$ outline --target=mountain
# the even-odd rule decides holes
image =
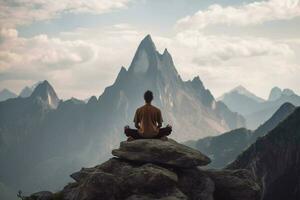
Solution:
[[[21,97],[25,97],[23,98],[28,97],[32,94],[33,90],[27,86],[25,87],[21,90],[21,91],[19,95]]]
[[[278,99],[282,96],[290,96],[295,95],[294,91],[290,89],[283,89],[283,90],[278,87],[273,87],[275,88],[272,88],[270,93],[269,96],[268,100],[270,101],[274,101]]]
[[[273,116],[262,125],[253,131],[248,130],[244,128],[232,130],[232,131],[213,137],[208,137],[201,139],[197,141],[193,144],[195,148],[211,157],[212,161],[209,167],[218,168],[222,168],[231,162],[241,153],[245,150],[260,137],[265,135],[279,124],[291,114],[296,108],[295,106],[289,103],[285,103],[275,112]]]
[[[239,86],[217,99],[221,101],[231,110],[241,114],[245,117],[246,121],[246,127],[253,130],[257,128],[267,120],[274,114],[276,110],[278,110],[281,105],[287,102],[291,103],[296,106],[300,106],[300,97],[296,94],[290,89],[281,89],[277,87],[272,88],[268,100],[264,100],[256,96],[243,87]]]
[[[259,97],[252,93],[242,86],[238,86],[220,97],[218,99],[226,104],[230,110],[240,113],[244,115],[251,113],[253,109],[257,109],[258,106],[259,108],[259,104],[265,101],[265,100]]]
[[[241,85],[238,86],[228,92],[224,94],[220,97],[219,96],[218,100],[223,100],[227,97],[229,97],[233,94],[239,94],[247,97],[257,102],[264,102],[265,100],[257,96],[253,93],[251,92]]]
[[[63,101],[58,98],[52,86],[46,81],[39,84],[29,97],[11,99],[0,103],[0,182],[15,190],[21,189],[25,192],[48,189],[55,190],[69,181],[66,175],[84,166],[92,166],[108,158],[110,150],[118,145],[120,141],[125,139],[122,128],[127,124],[132,125],[134,113],[137,108],[144,104],[143,97],[144,92],[149,89],[154,93],[154,104],[161,108],[165,124],[169,123],[173,125],[173,131],[171,136],[181,142],[187,140],[210,135],[215,135],[228,130],[244,126],[245,122],[244,118],[236,113],[232,112],[221,102],[216,101],[209,90],[205,88],[199,77],[189,81],[183,81],[176,70],[171,56],[167,49],[161,55],[157,50],[149,34],[141,42],[128,69],[122,67],[114,83],[105,89],[98,99],[92,96],[87,103],[74,99]]]
[[[143,104],[142,94],[148,89],[152,90],[154,94],[154,104],[161,108],[165,122],[173,124],[174,130],[173,137],[180,141],[185,141],[200,136],[215,135],[225,130],[244,126],[244,119],[236,113],[231,112],[228,108],[221,105],[222,103],[216,101],[208,89],[205,88],[199,77],[195,77],[192,81],[183,81],[179,75],[175,67],[171,56],[166,48],[162,55],[157,50],[149,34],[141,42],[136,52],[128,71],[124,68],[121,69],[114,84],[106,89],[103,94],[99,97],[99,105],[109,112],[115,112],[122,116],[126,116],[125,121],[124,118],[119,119],[124,121],[123,123],[131,123],[135,109]],[[184,130],[185,134],[179,134]]]
[[[160,199],[181,200],[195,199],[204,200],[259,200],[261,195],[261,188],[249,171],[245,170],[226,170],[218,171],[202,170],[197,166],[204,166],[210,162],[209,158],[201,153],[186,146],[179,144],[173,140],[164,141],[155,139],[153,140],[148,139],[121,143],[120,148],[112,150],[112,154],[116,157],[110,159],[102,164],[89,168],[84,168],[70,175],[75,182],[68,184],[61,190],[55,193],[47,191],[37,192],[27,197],[22,197],[22,199],[31,200],[67,199],[70,200],[84,200],[88,199],[95,200],[135,200],[139,199],[148,200]]]
[[[271,101],[272,101],[276,100],[280,98],[282,92],[280,88],[279,87],[276,87],[272,88],[270,93],[269,96],[268,100]]]
[[[17,95],[9,90],[8,89],[4,89],[0,91],[0,102],[3,101],[7,100],[8,99],[17,97]]]
[[[291,94],[288,89],[287,92],[282,93],[282,94],[278,99],[271,101],[267,101],[260,104],[257,110],[253,110],[252,114],[244,115],[245,119],[246,118],[247,123],[247,127],[252,129],[256,128],[261,124],[271,117],[280,106],[285,103],[288,102],[296,106],[300,106],[300,97],[296,94]]]
[[[46,81],[44,81],[38,85],[32,93],[30,97],[31,98],[35,99],[39,98],[45,105],[49,105],[52,108],[56,108],[58,105],[60,100],[59,99],[57,96],[57,95],[53,88],[49,83],[49,82],[45,80]]]
[[[22,89],[19,95],[21,97],[26,98],[24,97],[29,97],[37,86],[41,83],[40,81],[36,83],[31,86],[30,87],[26,86]]]
[[[255,138],[264,136],[267,133],[273,129],[280,123],[285,119],[291,114],[295,111],[296,107],[293,104],[289,103],[284,103],[272,116],[272,117],[263,124],[257,128],[254,132]]]
[[[300,199],[300,171],[299,173],[300,164],[300,108],[297,108],[294,112],[267,135],[259,139],[245,151],[232,163],[226,168],[231,169],[250,169],[256,177],[262,182],[263,190],[263,200],[281,200],[283,199],[296,200]]]

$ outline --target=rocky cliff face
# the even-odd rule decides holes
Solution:
[[[195,150],[171,140],[166,141],[158,140],[138,140],[130,142],[122,142],[120,148],[112,151],[114,157],[102,164],[91,168],[83,168],[70,176],[76,181],[67,185],[64,189],[57,193],[45,192],[38,192],[25,199],[28,200],[119,200],[154,200],[154,199],[167,200],[256,200],[260,199],[260,187],[251,175],[247,170],[234,170],[212,171],[204,170],[199,167],[206,165],[211,161],[208,157]]]
[[[246,169],[251,170],[262,183],[263,187],[263,200],[281,200],[283,199],[296,200],[300,199],[300,144],[300,108],[297,108],[288,118],[281,123],[267,135],[259,139],[244,152],[231,164],[226,168],[231,169]]]

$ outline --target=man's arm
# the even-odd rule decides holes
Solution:
[[[157,127],[160,128],[162,127],[163,118],[162,117],[161,111],[159,110],[157,114],[157,125],[158,123]]]
[[[135,126],[138,130],[140,128],[139,124],[140,122],[139,118],[138,109],[137,109],[135,113],[134,120]]]

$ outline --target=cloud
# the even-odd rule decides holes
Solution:
[[[189,30],[178,33],[175,38],[178,43],[184,46],[188,50],[189,48],[193,56],[191,59],[196,63],[200,65],[213,64],[217,64],[233,59],[248,58],[252,57],[267,56],[280,56],[284,58],[294,55],[294,52],[287,43],[275,41],[265,38],[249,37],[238,37],[222,35],[207,35],[198,31]]]
[[[270,0],[266,1],[258,1],[251,3],[239,6],[230,6],[224,7],[220,5],[216,4],[209,6],[208,9],[203,11],[201,10],[197,12],[193,15],[187,16],[181,19],[177,23],[177,29],[192,29],[197,30],[202,29],[210,25],[236,25],[241,26],[261,24],[265,22],[277,20],[287,20],[296,17],[300,16],[300,5],[299,0]]]
[[[39,35],[29,38],[18,37],[18,31],[14,29],[0,29],[0,72],[11,68],[15,70],[17,69],[24,70],[25,66],[27,71],[32,68],[48,70],[54,69],[57,67],[62,68],[66,68],[80,63],[84,63],[94,58],[97,47],[81,40],[62,40],[59,38],[50,38],[46,35]]]
[[[23,87],[25,82],[29,85],[41,80],[46,79],[55,84],[60,85],[56,89],[60,96],[65,97],[69,97],[73,96],[85,98],[92,94],[99,95],[104,88],[113,83],[122,65],[128,67],[139,42],[147,34],[142,31],[139,31],[127,24],[118,24],[110,26],[93,28],[80,28],[76,29],[71,32],[63,32],[53,38],[45,34],[37,35],[29,38],[19,37],[17,29],[0,29],[0,81],[3,88],[7,85],[17,85],[19,91]]]
[[[57,1],[41,0],[0,0],[0,27],[10,28],[14,28],[19,25],[24,25],[29,24],[35,21],[39,21],[52,19],[60,16],[65,13],[74,13],[76,14],[81,13],[100,14],[112,11],[114,10],[126,8],[131,0],[61,0]]]

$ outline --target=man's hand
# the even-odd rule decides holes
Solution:
[[[161,128],[162,127],[162,123],[158,123],[157,128]]]
[[[138,130],[140,128],[139,123],[135,123],[135,126]]]

